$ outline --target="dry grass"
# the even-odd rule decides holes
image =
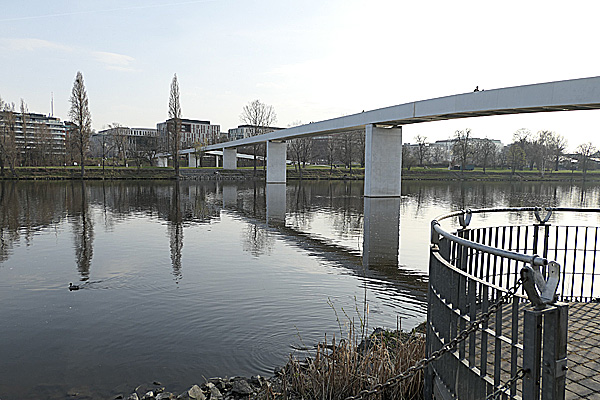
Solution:
[[[401,373],[424,357],[425,345],[425,337],[414,331],[410,334],[378,329],[359,344],[357,342],[361,335],[357,333],[353,326],[349,327],[346,338],[336,341],[335,337],[318,344],[312,356],[302,360],[291,356],[281,375],[282,385],[281,399],[321,399],[340,400],[358,394],[361,390],[368,389]],[[398,385],[390,387],[372,398],[381,399],[422,399],[423,381],[423,372],[419,373]]]

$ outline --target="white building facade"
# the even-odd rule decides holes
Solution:
[[[54,156],[65,155],[65,146],[66,130],[65,123],[56,117],[33,113],[25,113],[1,111],[0,114],[0,132],[6,132],[11,129],[14,134],[15,143],[18,152],[22,155],[34,150],[46,152]]]

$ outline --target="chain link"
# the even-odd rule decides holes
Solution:
[[[513,386],[519,379],[523,378],[526,372],[526,370],[522,368],[520,368],[514,376],[503,385],[498,388],[495,392],[486,397],[486,400],[495,400],[499,398],[505,391]]]
[[[523,282],[523,278],[519,278],[514,287],[510,289],[494,303],[489,307],[487,312],[483,313],[478,319],[470,323],[468,327],[459,333],[456,337],[434,352],[427,358],[422,359],[406,370],[404,372],[389,379],[384,383],[375,384],[370,390],[362,390],[355,396],[348,397],[344,400],[362,400],[387,388],[394,386],[407,379],[415,375],[436,359],[440,358],[442,355],[455,349],[457,345],[464,341],[474,332],[480,329],[480,325],[487,322],[494,313],[511,298],[514,296]]]

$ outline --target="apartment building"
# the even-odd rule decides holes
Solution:
[[[14,135],[15,145],[19,153],[23,156],[30,152],[42,152],[53,155],[64,155],[65,149],[66,125],[59,118],[36,113],[25,113],[0,111],[0,132],[8,132],[9,129]]]
[[[180,135],[181,148],[188,148],[192,147],[196,144],[210,144],[217,143],[220,138],[220,125],[212,124],[208,120],[181,119],[181,126]],[[172,120],[167,120],[163,122],[157,123],[157,129],[158,135],[163,143],[168,143],[169,139],[167,130],[167,126]]]

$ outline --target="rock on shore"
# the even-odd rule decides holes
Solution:
[[[115,397],[115,399],[133,400],[237,400],[241,399],[250,400],[254,400],[264,397],[267,392],[273,392],[273,385],[278,386],[279,382],[277,377],[267,379],[258,375],[250,378],[241,377],[223,378],[212,378],[202,385],[194,385],[182,393],[176,394],[168,391],[158,381],[152,384],[142,385],[138,386],[132,393],[125,395],[122,394]]]

